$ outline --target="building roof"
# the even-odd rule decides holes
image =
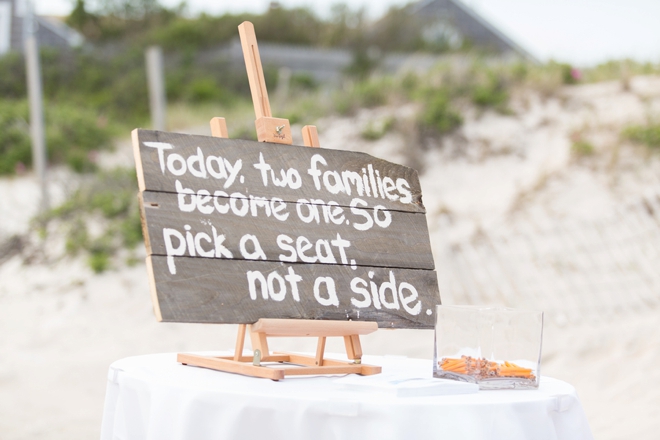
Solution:
[[[471,41],[475,46],[487,48],[502,54],[515,54],[531,61],[538,62],[536,58],[507,35],[460,0],[422,0],[412,6],[412,13],[427,18],[433,17],[436,21],[441,21],[446,25],[450,26],[464,39]]]
[[[0,0],[0,55],[9,51],[23,51],[24,25],[24,19],[21,8],[19,8],[17,0]],[[34,17],[37,28],[37,35],[39,46],[43,47],[68,48],[80,45],[83,41],[82,36],[61,21],[52,17],[36,16]]]

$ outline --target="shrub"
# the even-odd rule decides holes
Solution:
[[[509,96],[502,79],[498,77],[495,73],[489,72],[486,79],[483,83],[475,85],[471,95],[471,99],[474,104],[483,107],[491,107],[500,110],[505,109],[509,100]]]
[[[571,147],[571,151],[575,156],[580,157],[584,157],[594,155],[595,149],[593,145],[587,141],[580,139],[574,142]]]
[[[104,117],[85,109],[68,104],[68,105],[49,106],[46,114],[47,122],[47,144],[49,156],[52,163],[65,163],[78,172],[90,171],[96,167],[95,154],[100,150],[112,148],[112,138],[116,130],[108,124]]]
[[[131,249],[143,241],[140,217],[137,200],[137,184],[134,169],[117,169],[96,173],[89,182],[83,185],[61,205],[53,209],[37,219],[44,225],[53,220],[61,220],[65,228],[67,253],[74,255],[84,252],[88,255],[88,264],[97,273],[108,269],[113,255],[123,248]],[[86,223],[95,215],[101,219],[102,227],[100,232],[92,236]]]
[[[108,269],[110,265],[110,257],[109,253],[104,250],[93,250],[88,259],[88,263],[91,269],[96,273],[101,273]]]
[[[144,66],[144,54],[140,47],[125,47],[115,51],[108,48],[98,48],[93,52],[86,52],[82,49],[74,51],[65,51],[59,52],[52,49],[41,50],[41,60],[44,98],[46,103],[55,102],[59,105],[68,103],[84,107],[118,122],[134,122],[148,119],[148,96]],[[0,58],[0,93],[5,99],[22,100],[27,95],[24,61],[21,54]]]
[[[189,99],[193,102],[211,101],[218,98],[220,94],[220,90],[214,79],[209,77],[194,79],[189,85]]]
[[[13,174],[19,164],[27,165],[31,165],[32,156],[28,120],[27,102],[23,101],[16,102],[6,101],[0,101],[0,175]]]
[[[561,75],[563,84],[576,84],[581,78],[581,72],[577,69],[568,64],[560,64],[559,66],[561,70]]]
[[[361,133],[361,137],[366,140],[374,141],[382,138],[385,134],[391,130],[394,125],[394,118],[390,117],[380,121],[374,122],[373,121],[369,122],[365,128]]]
[[[643,144],[652,149],[660,148],[660,124],[650,123],[645,126],[632,126],[627,128],[622,132],[623,136],[635,142]]]
[[[94,113],[70,104],[60,104],[56,106],[48,105],[45,110],[46,142],[49,164],[66,164],[78,172],[88,171],[95,168],[94,153],[99,150],[110,148],[114,130],[100,117]],[[30,167],[32,162],[31,140],[29,126],[29,109],[26,101],[0,101],[0,170],[0,174],[12,174],[20,166]]]
[[[160,45],[167,50],[178,49],[190,49],[203,47],[208,44],[209,36],[209,18],[202,17],[198,20],[192,20],[184,18],[179,18],[165,26],[157,28],[152,32],[151,39],[156,43]]]
[[[615,60],[606,62],[583,70],[583,80],[587,82],[595,82],[622,79],[624,80],[629,77],[636,75],[647,75],[660,73],[660,65],[647,62],[641,63],[629,59],[625,60]]]
[[[340,114],[345,115],[353,113],[360,108],[372,108],[385,105],[387,102],[392,90],[392,86],[389,79],[378,78],[362,81],[351,85],[340,91],[334,96],[334,108]]]
[[[381,106],[387,102],[388,92],[388,87],[383,81],[379,81],[371,80],[371,81],[360,82],[356,86],[353,92],[357,99],[359,106],[369,108]]]
[[[71,255],[76,255],[80,250],[88,247],[90,241],[87,228],[82,218],[78,217],[78,218],[73,219],[69,225],[65,242],[65,248],[67,253]]]
[[[297,73],[290,76],[290,85],[292,89],[305,90],[309,91],[314,90],[318,88],[318,83],[312,75],[305,73]]]
[[[450,97],[446,91],[441,89],[437,90],[432,90],[427,93],[424,103],[419,122],[422,128],[433,130],[440,134],[444,134],[453,130],[461,125],[463,121],[461,115],[452,108]]]
[[[371,74],[377,66],[378,62],[375,57],[371,56],[367,50],[360,48],[355,50],[354,50],[351,63],[343,70],[345,74],[360,81],[365,81]]]
[[[25,97],[27,94],[25,62],[21,54],[15,52],[11,52],[0,57],[0,95],[5,99],[17,99]]]
[[[400,80],[398,84],[398,87],[406,99],[412,100],[415,99],[415,96],[419,89],[422,82],[419,76],[415,73],[411,72],[407,72]]]

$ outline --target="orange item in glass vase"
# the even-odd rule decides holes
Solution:
[[[531,369],[521,367],[513,363],[506,361],[502,364],[488,360],[484,358],[475,358],[465,355],[460,358],[444,358],[438,363],[442,370],[454,373],[468,375],[478,378],[507,377],[517,377],[535,380],[534,376]]]

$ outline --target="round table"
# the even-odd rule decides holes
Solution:
[[[479,439],[516,440],[553,439],[572,440],[593,438],[580,402],[573,387],[568,383],[542,376],[539,390],[481,391],[471,394],[418,397],[400,397],[347,389],[337,383],[338,376],[310,376],[288,377],[279,382],[183,365],[176,362],[176,354],[156,354],[126,358],[110,365],[101,440],[183,440],[276,439],[298,440],[350,439],[369,440]],[[383,372],[410,375],[414,377],[431,377],[433,361],[397,357],[365,356],[362,362],[383,366]],[[331,358],[346,359],[340,355],[327,355]]]

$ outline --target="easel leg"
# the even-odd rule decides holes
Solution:
[[[234,357],[234,361],[240,361],[243,352],[246,330],[246,324],[239,324],[235,349]]]
[[[255,358],[263,359],[269,356],[269,351],[266,334],[261,332],[255,332],[250,329],[250,336],[253,350]],[[259,350],[259,353],[257,357],[257,350]]]
[[[315,360],[315,365],[319,366],[323,366],[323,358],[326,340],[326,336],[321,336],[318,340],[316,355]]]
[[[351,335],[347,336],[344,336],[345,345],[348,358],[353,360],[357,363],[361,363],[362,352],[360,340],[358,335]]]

